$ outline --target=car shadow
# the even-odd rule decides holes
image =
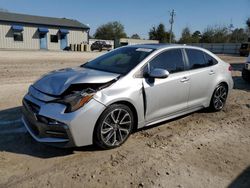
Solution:
[[[249,188],[250,186],[250,166],[248,167],[239,175],[238,174],[238,178],[237,176],[236,178],[233,182],[232,181],[228,187],[229,188]]]
[[[244,90],[246,91],[250,91],[250,83],[249,83],[242,79],[241,73],[240,76],[233,76],[234,85],[234,89]],[[244,63],[230,63],[230,64],[232,67],[233,71],[237,71],[241,72],[244,66]]]
[[[100,151],[101,149],[93,145],[80,147],[76,148],[59,148],[40,143],[34,140],[29,134],[21,121],[21,106],[16,107],[0,111],[0,152],[2,151],[20,154],[24,154],[29,155],[34,157],[45,158],[50,158],[62,156],[70,155],[74,153],[74,151],[86,152],[91,151]]]
[[[246,91],[250,91],[250,83],[246,82],[248,81],[242,80],[244,79],[240,76],[233,76],[234,85],[234,89],[242,90]]]

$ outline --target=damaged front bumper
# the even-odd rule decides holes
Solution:
[[[56,123],[53,124],[49,122],[49,118],[44,117],[37,114],[32,110],[32,103],[24,99],[23,101],[22,114],[23,112],[22,121],[30,134],[36,141],[44,143],[49,143],[53,145],[55,142],[55,146],[66,147],[74,147],[75,145],[69,129],[68,125],[65,124],[60,122]],[[53,121],[56,122],[58,121]]]
[[[62,104],[50,102],[46,102],[39,100],[32,96],[29,92],[23,99],[23,106],[22,110],[23,114],[22,120],[25,126],[30,134],[36,141],[59,147],[68,147],[92,145],[93,141],[93,134],[95,125],[98,118],[104,110],[105,106],[99,102],[94,99],[90,100],[85,106],[74,112],[70,113],[65,113],[66,106]]]

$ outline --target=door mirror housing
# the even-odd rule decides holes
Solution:
[[[144,77],[149,78],[157,78],[161,79],[166,78],[168,77],[170,73],[166,70],[164,69],[156,68],[154,69],[148,73],[148,72],[144,74]]]

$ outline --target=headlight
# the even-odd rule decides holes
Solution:
[[[81,91],[77,91],[72,94],[65,96],[63,99],[57,100],[57,102],[65,104],[67,107],[65,111],[66,113],[73,112],[77,110],[89,102],[93,97],[95,93],[92,91],[88,91],[85,90]]]

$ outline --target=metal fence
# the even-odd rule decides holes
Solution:
[[[239,48],[240,50],[241,43],[192,43],[187,45],[190,45],[204,48],[214,53],[221,54],[239,54]]]

